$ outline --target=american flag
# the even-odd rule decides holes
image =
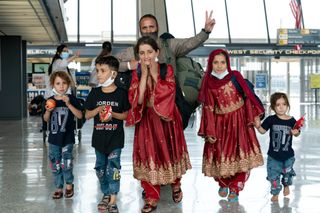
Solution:
[[[289,4],[290,6],[290,8],[295,19],[295,28],[297,29],[301,29],[302,17],[302,11],[301,4],[300,0],[291,0]],[[302,47],[302,45],[298,44],[299,45],[295,45],[295,49],[300,50]]]

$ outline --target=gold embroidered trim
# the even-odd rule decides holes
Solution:
[[[153,159],[149,158],[149,164],[147,165],[141,162],[134,162],[134,177],[139,180],[149,181],[152,185],[165,185],[173,183],[184,174],[185,174],[188,169],[191,169],[191,165],[188,153],[184,152],[181,157],[181,161],[174,163],[168,162],[164,163],[161,165],[157,165],[155,164]]]
[[[202,172],[206,175],[204,176],[214,177],[218,177],[227,178],[241,172],[247,172],[254,168],[258,167],[263,165],[263,157],[259,148],[255,145],[254,146],[254,151],[252,151],[248,154],[246,155],[241,149],[239,158],[235,159],[234,157],[232,158],[227,159],[223,154],[221,157],[221,161],[220,165],[218,162],[213,162],[213,160],[214,156],[210,155],[203,158]]]
[[[216,104],[215,109],[215,113],[218,114],[224,114],[232,112],[237,110],[243,106],[244,104],[244,102],[242,98],[239,98],[237,102],[235,103],[232,101],[230,101],[230,103],[224,107],[225,106],[218,107]]]

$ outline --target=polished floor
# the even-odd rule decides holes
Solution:
[[[161,198],[156,213],[186,213],[243,212],[254,213],[260,212],[269,213],[288,212],[311,213],[320,212],[320,105],[296,104],[292,106],[291,114],[298,118],[304,114],[306,118],[306,124],[300,137],[294,139],[294,147],[296,155],[296,162],[294,167],[297,175],[291,188],[291,194],[285,198],[281,195],[278,203],[272,204],[270,201],[269,184],[266,180],[266,170],[265,165],[253,170],[243,192],[241,192],[238,204],[229,203],[225,200],[220,198],[217,193],[218,187],[212,178],[204,177],[201,171],[203,140],[197,136],[199,121],[199,113],[195,115],[193,125],[189,125],[185,132],[193,169],[187,172],[182,179],[182,189],[184,193],[183,201],[179,204],[174,204],[171,198],[170,187],[161,187]],[[0,121],[0,213],[7,213],[12,212],[41,213],[62,212],[60,213],[82,212],[86,213],[97,212],[97,204],[101,197],[98,186],[98,182],[93,168],[95,160],[94,151],[90,144],[92,129],[92,121],[87,121],[82,129],[82,141],[74,146],[74,156],[75,194],[72,199],[53,200],[51,196],[54,189],[51,172],[48,167],[47,143],[43,143],[42,134],[39,130],[41,125],[41,117],[30,117],[20,121]],[[121,188],[118,198],[119,213],[139,213],[143,203],[141,196],[141,188],[139,182],[132,177],[132,152],[133,128],[126,128],[126,140],[125,147],[122,153]],[[265,158],[268,146],[268,133],[258,136]]]

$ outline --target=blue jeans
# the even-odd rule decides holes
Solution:
[[[73,158],[72,154],[73,148],[73,144],[68,144],[64,147],[56,146],[58,145],[49,144],[49,154],[50,166],[52,170],[52,172],[54,176],[54,181],[56,188],[62,189],[64,185],[64,181],[68,184],[72,184],[74,180],[73,169]]]
[[[120,162],[121,149],[114,149],[109,155],[98,152],[100,151],[95,150],[96,156],[96,162],[95,166],[96,174],[99,180],[100,184],[100,188],[103,194],[106,195],[117,195],[120,189],[120,171],[121,167]]]
[[[293,171],[293,166],[295,159],[293,156],[285,161],[278,161],[269,156],[267,158],[267,180],[269,180],[271,184],[271,191],[270,191],[272,195],[278,195],[282,189],[282,186],[288,186],[292,185],[292,181],[294,176],[296,175],[294,169]],[[280,183],[280,178],[281,180],[282,185]]]

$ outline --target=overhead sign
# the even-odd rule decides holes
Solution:
[[[306,45],[316,45],[320,44],[320,29],[278,29],[277,32],[277,44],[280,45],[295,45],[299,44]]]

